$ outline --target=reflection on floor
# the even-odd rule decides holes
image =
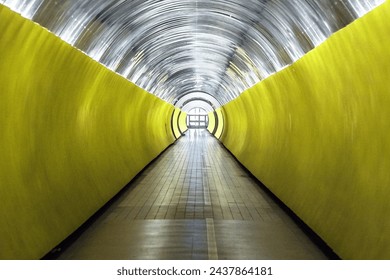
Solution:
[[[225,149],[206,130],[190,130],[176,144],[171,147],[143,172],[119,198],[70,246],[60,255],[59,259],[139,259],[143,260],[180,259],[326,259],[326,257],[279,206],[268,196]]]

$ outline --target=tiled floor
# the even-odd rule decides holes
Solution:
[[[190,130],[177,143],[170,148],[142,173],[132,184],[130,188],[69,247],[60,255],[59,259],[229,259],[326,259],[326,257],[299,228],[238,164],[219,142],[203,130]]]

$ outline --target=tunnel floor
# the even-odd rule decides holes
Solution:
[[[324,254],[293,221],[246,172],[220,143],[205,130],[188,130],[186,135],[169,148],[155,161],[144,170],[131,184],[128,189],[67,248],[59,255],[58,259],[109,259],[113,260],[128,259],[152,260],[175,259],[263,259],[281,260],[286,259],[328,259]]]

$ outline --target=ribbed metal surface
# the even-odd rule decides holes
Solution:
[[[169,102],[174,103],[186,94],[200,92],[213,96],[220,104],[224,104],[238,96],[244,90],[293,62],[322,42],[333,33],[383,2],[382,0],[224,0],[85,0],[0,0],[0,2],[47,28],[69,43],[83,51],[93,58],[150,92]]]

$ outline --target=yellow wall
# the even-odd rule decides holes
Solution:
[[[222,141],[245,166],[331,246],[340,257],[347,259],[390,259],[390,32],[390,1],[387,2],[332,36],[325,42],[291,66],[261,82],[245,92],[240,97],[223,107],[226,118]]]
[[[187,113],[183,112],[181,112],[181,114],[179,116],[179,121],[178,119],[179,125],[179,129],[181,133],[183,133],[187,131],[188,129],[186,122],[187,117]]]
[[[147,164],[175,140],[170,122],[175,107],[164,102],[103,67],[36,24],[22,18],[0,4],[0,193],[0,259],[36,259],[44,255],[76,229],[133,178]]]
[[[224,118],[223,109],[221,108],[219,108],[215,110],[217,117],[218,121],[218,125],[214,135],[218,139],[220,138],[224,129]]]
[[[216,125],[216,118],[214,112],[215,111],[208,113],[208,125],[207,130],[211,133],[213,133],[215,129]]]
[[[172,118],[172,124],[174,135],[177,139],[182,136],[181,135],[179,124],[179,118],[181,111],[179,108],[175,108]]]
[[[209,122],[209,126],[208,124],[207,130],[211,133],[218,139],[221,137],[223,130],[224,126],[224,122],[223,109],[221,108],[219,108],[214,111],[208,114]]]

